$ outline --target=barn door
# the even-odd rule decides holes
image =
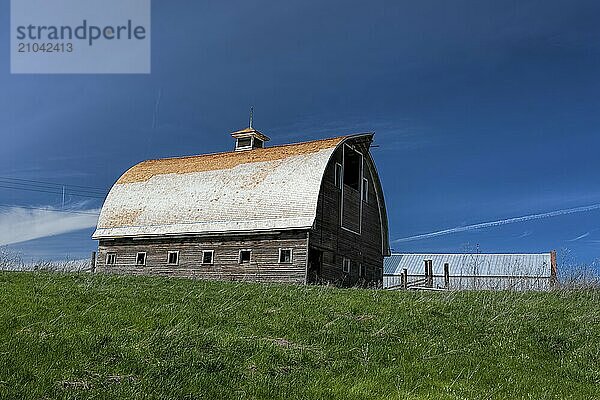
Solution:
[[[322,261],[323,256],[323,252],[313,248],[309,248],[308,260],[307,283],[319,283],[321,279]]]

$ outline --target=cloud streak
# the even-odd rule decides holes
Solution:
[[[393,243],[397,243],[414,241],[432,238],[445,235],[475,230],[488,228],[529,221],[533,220],[549,218],[577,213],[593,211],[600,209],[600,204],[591,205],[554,211],[545,213],[535,214],[482,223],[437,231],[429,233],[411,236],[394,240]]]
[[[517,235],[517,239],[519,239],[527,237],[532,235],[532,231],[526,231],[524,232],[518,236]]]
[[[66,233],[94,227],[96,226],[98,218],[99,210],[95,209],[83,210],[74,210],[64,211],[51,208],[38,209],[19,207],[10,207],[0,212],[0,245],[6,245],[19,243],[41,238],[59,235]]]
[[[590,234],[590,232],[587,232],[577,237],[570,240],[568,241],[571,242],[578,241],[578,240],[588,237]]]

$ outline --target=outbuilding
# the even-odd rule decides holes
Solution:
[[[385,258],[384,277],[384,288],[393,289],[474,290],[547,290],[555,286],[557,282],[557,270],[556,251],[546,253],[512,254],[493,254],[471,253],[445,254],[431,254],[416,253],[394,254]]]

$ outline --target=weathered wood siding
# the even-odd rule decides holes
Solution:
[[[343,213],[343,226],[348,229],[354,232],[360,232],[361,202],[361,192],[347,185],[344,185],[342,215]]]
[[[158,275],[228,280],[273,281],[282,282],[305,283],[307,255],[307,232],[283,232],[279,234],[262,234],[242,236],[202,237],[172,238],[100,240],[96,271],[113,273]],[[279,263],[279,248],[292,249],[292,263]],[[202,250],[214,250],[214,263],[210,265],[202,264]],[[239,252],[246,249],[252,250],[250,263],[239,264]],[[179,265],[168,265],[167,260],[169,251],[179,251]],[[146,252],[146,266],[135,265],[137,252]],[[106,265],[108,252],[114,252],[117,257],[116,265]]]
[[[342,228],[341,218],[343,211],[344,226],[348,226],[346,221],[351,220],[358,221],[361,213],[360,207],[345,207],[342,211],[342,190],[335,186],[335,168],[336,162],[342,164],[342,148],[338,149],[334,154],[326,170],[320,192],[315,225],[310,235],[310,246],[323,252],[320,280],[348,286],[360,283],[381,283],[383,278],[383,259],[384,253],[382,236],[387,234],[382,225],[382,219],[387,217],[381,214],[382,200],[378,199],[375,176],[376,172],[368,154],[369,144],[356,144],[357,149],[364,154],[363,177],[368,180],[368,193],[366,201],[362,201],[362,220],[360,220],[360,234]],[[345,196],[360,197],[361,193],[345,185],[344,190]],[[343,258],[349,258],[351,262],[351,270],[349,274],[343,272]],[[361,263],[365,271],[363,277],[359,276],[359,267]],[[359,231],[358,226],[351,230]]]

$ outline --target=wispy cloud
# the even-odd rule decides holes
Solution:
[[[46,237],[54,236],[66,233],[96,226],[99,212],[97,209],[76,209],[65,211],[52,208],[38,208],[10,207],[0,211],[0,245],[8,245]]]
[[[590,234],[590,232],[587,232],[583,234],[579,236],[578,236],[575,238],[568,240],[570,242],[578,241],[579,240],[588,237]]]
[[[278,132],[274,136],[280,140],[299,141],[311,138],[320,138],[330,136],[338,136],[359,133],[367,133],[374,132],[376,136],[376,143],[380,145],[382,150],[393,151],[422,148],[439,142],[439,138],[435,136],[427,127],[417,125],[411,120],[397,117],[393,119],[380,116],[369,117],[367,122],[364,117],[348,116],[341,120],[331,120],[321,114],[320,115],[306,116],[298,122],[291,124],[273,127],[273,131]]]
[[[526,231],[516,237],[518,239],[524,238],[532,235],[533,232],[531,231]]]
[[[554,211],[545,213],[535,214],[512,218],[458,227],[402,238],[394,240],[393,243],[407,242],[431,238],[450,234],[475,230],[529,221],[577,213],[593,211],[600,209],[600,204],[591,205]]]

